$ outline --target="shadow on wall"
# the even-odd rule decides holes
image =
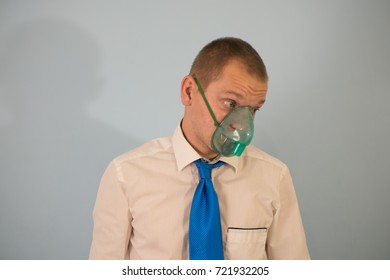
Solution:
[[[86,115],[86,104],[96,98],[104,81],[99,75],[99,52],[97,42],[87,33],[76,26],[55,20],[42,20],[25,24],[12,31],[10,36],[0,50],[0,86],[5,94],[5,98],[12,116],[11,123],[0,129],[0,220],[1,227],[0,240],[0,259],[87,259],[92,235],[92,211],[100,178],[109,161],[117,155],[138,145],[131,139],[112,128],[97,122]]]

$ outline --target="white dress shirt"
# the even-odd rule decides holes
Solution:
[[[90,259],[189,259],[188,241],[189,215],[193,196],[199,180],[197,168],[193,162],[201,157],[186,140],[179,125],[172,137],[155,139],[114,159],[109,165],[102,178],[98,193],[94,210],[94,229],[90,255]],[[212,179],[219,199],[225,259],[308,259],[309,255],[297,200],[290,174],[286,165],[255,147],[248,146],[241,157],[220,157],[226,164],[212,170]]]

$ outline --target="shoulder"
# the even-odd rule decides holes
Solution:
[[[271,183],[271,185],[286,186],[292,186],[292,180],[291,176],[290,171],[287,165],[279,159],[271,155],[256,147],[252,146],[248,146],[246,150],[243,155],[244,157],[242,163],[241,162],[242,170],[251,174],[257,178],[257,180],[262,180],[265,182]]]
[[[246,150],[246,151],[243,155],[247,161],[250,161],[251,163],[260,164],[275,168],[282,170],[284,170],[288,169],[287,165],[283,162],[277,158],[252,145],[249,145]]]
[[[124,153],[118,156],[113,160],[116,164],[120,164],[125,162],[134,161],[134,162],[145,159],[152,158],[156,158],[173,155],[173,151],[171,137],[163,137],[161,138],[157,138],[149,141],[134,149]]]

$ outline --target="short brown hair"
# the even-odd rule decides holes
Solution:
[[[230,37],[224,37],[215,40],[203,47],[196,57],[190,70],[190,75],[197,78],[200,82],[205,90],[211,81],[218,79],[227,63],[234,59],[240,60],[247,68],[248,73],[256,76],[263,81],[267,81],[268,79],[267,71],[262,59],[255,49],[248,43],[242,39]]]

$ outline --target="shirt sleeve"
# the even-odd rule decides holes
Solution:
[[[120,166],[113,161],[106,170],[101,180],[94,209],[93,214],[94,227],[93,230],[93,238],[89,258],[92,259],[129,259],[129,239],[132,231],[131,222],[132,217],[129,210],[128,201],[125,194],[121,180]]]
[[[305,234],[299,208],[297,199],[290,173],[287,167],[284,168],[281,174],[279,188],[279,201],[275,211],[273,221],[268,233],[267,244],[267,251],[268,259],[308,259],[310,258],[306,242]]]

